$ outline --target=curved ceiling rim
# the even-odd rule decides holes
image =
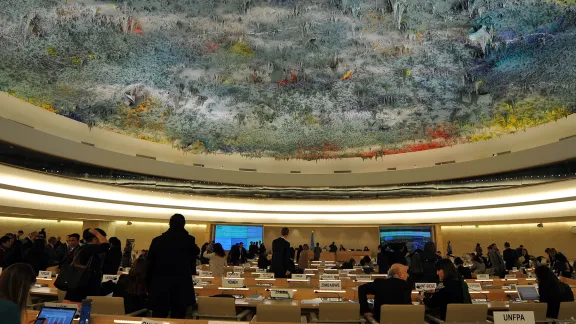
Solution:
[[[233,213],[203,212],[190,210],[180,211],[192,221],[209,222],[229,222],[234,223],[245,222],[284,224],[297,223],[320,224],[362,224],[385,223],[414,223],[432,222],[447,223],[454,222],[502,220],[513,219],[524,219],[566,217],[576,215],[576,201],[549,203],[530,206],[523,206],[496,208],[480,210],[415,213],[409,214],[392,214],[358,215],[354,214],[344,215],[300,215],[290,214],[270,215],[254,214],[242,212]],[[89,202],[63,198],[45,197],[39,195],[7,191],[2,189],[0,193],[0,206],[80,213],[87,215],[98,215],[102,213],[119,217],[132,217],[158,219],[165,219],[174,213],[174,209],[162,208],[123,206]]]
[[[570,200],[576,196],[576,179],[518,188],[512,188],[478,193],[410,198],[326,201],[322,200],[296,200],[232,198],[224,198],[163,193],[127,188],[119,188],[105,184],[77,180],[8,166],[0,165],[0,182],[6,191],[14,191],[42,196],[51,196],[57,199],[82,199],[92,202],[112,203],[124,206],[140,204],[152,208],[176,208],[195,209],[199,211],[221,210],[237,212],[247,212],[256,210],[263,213],[292,213],[296,215],[321,211],[336,215],[338,212],[357,213],[364,211],[373,212],[398,212],[408,210],[415,212],[421,212],[430,209],[464,210],[469,207],[479,209],[484,206],[504,206],[508,204],[527,205],[531,202],[544,202],[562,199]]]
[[[239,173],[239,169],[254,169],[264,173],[288,173],[295,171],[304,174],[331,174],[336,171],[350,171],[354,173],[369,173],[386,171],[390,168],[403,169],[410,169],[434,166],[438,163],[455,162],[462,162],[490,157],[494,154],[506,152],[515,152],[552,143],[561,138],[576,135],[576,113],[567,118],[487,141],[457,145],[440,149],[387,156],[377,161],[364,161],[360,158],[352,158],[336,160],[304,161],[300,160],[278,161],[271,158],[258,158],[250,159],[235,155],[210,155],[186,154],[168,145],[154,143],[96,128],[90,129],[84,124],[47,111],[0,91],[0,116],[34,128],[42,132],[73,141],[93,144],[98,148],[131,156],[154,157],[158,160],[173,164],[181,164],[191,166],[195,164],[204,165],[204,169],[227,170]]]
[[[576,136],[545,145],[512,153],[482,159],[430,167],[368,173],[312,174],[245,172],[204,168],[166,162],[118,153],[87,145],[45,133],[33,128],[0,117],[0,140],[33,150],[76,161],[119,170],[168,178],[201,181],[216,183],[258,186],[289,187],[345,187],[386,185],[406,183],[415,183],[471,177],[528,168],[575,158]]]
[[[4,189],[12,191],[16,191],[53,197],[81,200],[114,204],[156,208],[170,208],[176,210],[210,211],[215,212],[242,212],[260,214],[284,214],[288,211],[261,210],[241,209],[243,210],[218,208],[192,207],[173,205],[166,205],[142,203],[114,200],[54,193],[40,190],[35,190],[11,186],[0,184],[0,189]],[[565,202],[576,201],[576,195],[573,197],[565,197],[553,199],[548,199],[524,202],[520,202],[488,205],[460,207],[418,209],[417,212],[441,212],[445,211],[470,210],[513,207],[520,206],[525,206]],[[351,211],[289,211],[290,214],[298,215],[303,214],[326,215],[349,215]],[[368,215],[375,214],[408,213],[413,213],[417,211],[413,210],[375,210],[373,211],[353,211],[354,214]]]

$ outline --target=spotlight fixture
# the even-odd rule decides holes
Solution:
[[[537,227],[541,228],[544,227],[543,224],[544,223],[539,223],[538,222]]]
[[[132,225],[132,222],[131,221],[127,221],[126,225]]]

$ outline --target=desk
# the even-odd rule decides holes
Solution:
[[[322,261],[347,261],[352,258],[358,263],[363,257],[367,255],[372,257],[372,251],[339,251],[337,252],[321,252],[319,260]],[[313,258],[313,252],[309,251],[311,261]]]
[[[58,290],[55,288],[45,287],[41,287],[43,288],[33,288],[30,290],[30,294],[33,296],[45,296],[58,297]]]

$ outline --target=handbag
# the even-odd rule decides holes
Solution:
[[[68,267],[63,268],[60,272],[53,285],[60,290],[65,291],[74,291],[81,290],[87,287],[91,281],[92,276],[94,275],[94,271],[90,267],[94,258],[93,254],[88,261],[87,265],[81,265],[76,263],[76,259],[81,252],[81,249],[74,257],[71,263]]]

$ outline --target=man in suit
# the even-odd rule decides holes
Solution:
[[[240,265],[246,263],[247,258],[247,254],[246,250],[243,245],[243,242],[241,242],[236,244],[234,248],[230,250],[231,258],[231,263],[234,265]]]
[[[56,256],[59,262],[60,268],[65,267],[71,264],[74,258],[76,250],[79,245],[80,240],[80,236],[77,232],[69,235],[67,240],[67,244],[62,244],[56,252]]]
[[[185,219],[183,215],[174,214],[169,221],[170,228],[160,236],[154,238],[150,246],[147,259],[147,274],[146,278],[149,296],[148,300],[152,310],[152,317],[161,318],[167,318],[169,314],[171,318],[185,318],[187,307],[195,303],[195,295],[192,276],[196,271],[196,261],[200,252],[193,236],[189,235],[185,228]]]
[[[289,229],[285,227],[281,231],[281,237],[275,239],[272,243],[272,253],[271,270],[275,275],[276,278],[287,278],[291,273],[291,269],[290,244],[287,240],[289,233]]]
[[[34,246],[34,240],[38,237],[38,233],[35,231],[33,232],[32,232],[23,240],[22,247],[23,253],[27,253],[25,252],[30,249]]]
[[[408,267],[397,263],[392,265],[388,273],[388,278],[376,278],[373,282],[362,285],[358,289],[358,294],[361,314],[368,315],[372,314],[377,322],[380,322],[380,309],[382,305],[389,304],[397,305],[404,304],[411,304],[411,294],[412,288],[411,284],[407,281],[408,277]],[[367,300],[367,294],[374,295],[374,308],[373,313],[370,313]]]

